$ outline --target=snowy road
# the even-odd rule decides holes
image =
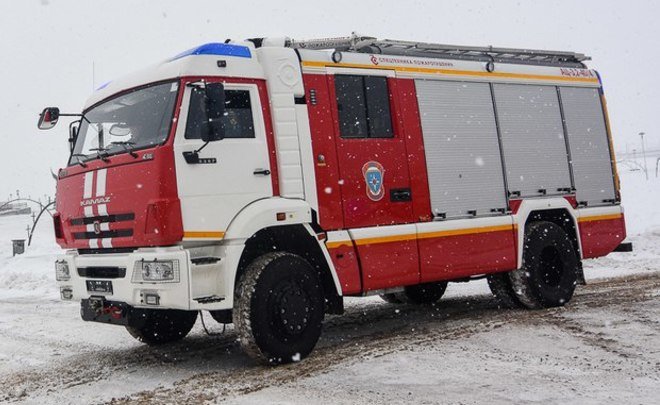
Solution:
[[[33,403],[115,402],[196,403],[201,401],[239,403],[404,403],[477,403],[488,399],[489,403],[533,402],[556,403],[573,402],[590,403],[617,402],[654,403],[660,391],[660,272],[594,281],[579,290],[569,307],[542,311],[520,311],[498,310],[489,295],[458,296],[444,300],[436,308],[388,305],[373,298],[352,303],[344,316],[328,318],[317,350],[303,363],[275,368],[257,366],[241,353],[231,330],[220,336],[205,336],[199,328],[183,342],[155,349],[135,344],[121,328],[92,324],[76,325],[75,305],[36,304],[19,300],[2,304],[12,308],[9,324],[36,324],[44,320],[35,310],[43,310],[50,320],[31,335],[28,328],[1,329],[0,343],[26,349],[25,357],[34,363],[0,376],[0,400]],[[215,331],[219,326],[207,319]]]
[[[326,319],[321,342],[309,358],[300,363],[276,368],[258,367],[241,352],[230,326],[224,335],[206,336],[199,322],[184,342],[152,349],[133,340],[123,328],[81,321],[77,303],[60,302],[53,277],[53,255],[60,251],[52,240],[52,226],[48,221],[39,226],[36,240],[25,255],[12,257],[9,243],[0,243],[0,402],[39,404],[134,403],[286,403],[297,404],[324,403],[489,403],[660,404],[660,209],[660,178],[647,182],[634,173],[626,172],[624,179],[630,198],[626,203],[626,217],[630,238],[636,249],[631,253],[617,253],[584,263],[588,286],[579,288],[573,301],[565,308],[540,311],[512,311],[496,309],[485,282],[450,284],[446,296],[436,308],[389,305],[377,297],[348,299],[346,315]],[[28,216],[0,220],[0,234],[9,239],[23,236]],[[206,323],[213,332],[223,331],[207,314]]]

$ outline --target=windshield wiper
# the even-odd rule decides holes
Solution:
[[[129,153],[133,158],[137,158],[138,154],[132,150],[135,144],[135,142],[129,141],[114,141],[116,142],[111,142],[112,145],[121,145],[124,150],[129,152]]]
[[[71,156],[76,158],[77,162],[81,167],[85,168],[88,166],[79,158],[83,157],[87,157],[87,155],[83,154],[75,153],[77,154],[72,154]]]
[[[108,159],[109,154],[107,152],[108,149],[107,148],[99,147],[97,148],[91,148],[90,151],[94,151],[97,153],[97,157],[103,161],[103,162],[107,162],[111,161]]]

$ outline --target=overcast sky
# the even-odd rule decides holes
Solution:
[[[302,38],[348,35],[352,31],[377,37],[471,45],[482,45],[578,51],[594,57],[589,65],[601,73],[609,106],[617,150],[640,148],[638,132],[647,132],[648,148],[660,148],[659,104],[660,82],[654,75],[659,72],[660,6],[652,1],[485,1],[349,1],[337,0],[320,2],[291,0],[285,1],[130,1],[0,0],[0,62],[3,90],[0,96],[0,201],[17,188],[34,197],[54,193],[54,182],[48,172],[65,164],[68,156],[66,121],[53,130],[43,132],[36,129],[37,114],[45,106],[59,106],[63,111],[78,112],[95,86],[203,43],[262,36],[286,36]]]

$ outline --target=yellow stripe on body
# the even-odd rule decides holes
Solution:
[[[225,234],[225,232],[219,231],[184,231],[184,238],[223,238]]]
[[[346,246],[352,246],[352,241],[350,240],[345,240],[341,241],[336,241],[328,242],[326,243],[326,247],[329,249],[334,249],[345,245]]]
[[[597,78],[587,78],[564,76],[549,75],[527,74],[496,72],[485,72],[462,70],[423,68],[398,66],[388,66],[348,63],[336,63],[313,61],[305,61],[301,64],[306,67],[338,67],[366,69],[393,70],[399,72],[404,72],[453,75],[508,78],[536,80],[559,81],[589,83],[599,83]]]
[[[438,238],[442,237],[466,235],[486,233],[505,231],[512,231],[516,228],[512,225],[501,225],[497,226],[492,226],[473,228],[458,229],[432,232],[426,232],[418,234],[409,234],[385,236],[356,239],[355,244],[359,246],[373,244],[396,242],[423,239]],[[351,240],[345,240],[343,241],[338,241],[328,242],[326,245],[328,249],[333,249],[344,245],[351,246]]]
[[[459,229],[442,231],[432,232],[423,233],[418,236],[418,239],[423,239],[441,237],[475,234],[496,232],[503,231],[513,231],[514,229],[513,224],[506,224],[508,225],[491,226],[475,228]]]
[[[618,219],[622,218],[622,213],[616,214],[598,215],[594,216],[580,217],[577,222],[591,222],[596,221],[611,220]]]
[[[355,244],[359,246],[362,245],[383,243],[394,242],[414,240],[417,238],[417,234],[404,234],[402,235],[397,235],[377,237],[364,238],[355,240]]]

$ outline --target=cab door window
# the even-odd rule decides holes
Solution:
[[[389,92],[387,78],[378,76],[344,75],[335,75],[335,88],[340,134],[342,138],[392,138],[393,134]]]
[[[249,90],[231,90],[225,89],[225,112],[222,121],[225,138],[255,138],[255,133],[252,109]],[[185,139],[201,139],[202,132],[207,130],[209,120],[206,113],[204,89],[198,88],[192,88],[188,115],[185,134]]]

